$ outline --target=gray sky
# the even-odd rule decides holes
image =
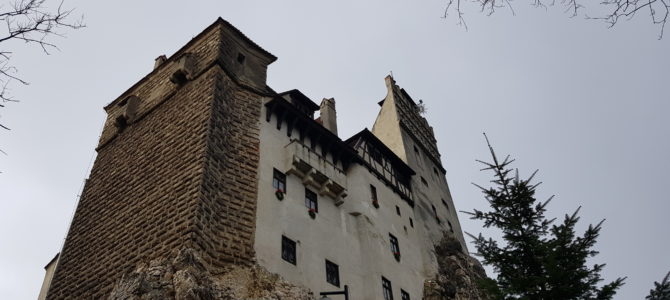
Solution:
[[[428,109],[427,118],[434,128],[457,209],[461,210],[484,209],[488,206],[471,182],[486,184],[490,175],[480,171],[475,159],[489,159],[481,132],[487,132],[499,154],[513,154],[522,175],[539,168],[540,196],[557,195],[549,208],[549,216],[560,216],[582,206],[580,229],[606,218],[597,247],[601,252],[593,262],[608,263],[603,273],[606,280],[629,276],[615,299],[642,299],[655,282],[670,270],[669,201],[666,189],[670,180],[670,122],[665,115],[670,111],[670,35],[658,42],[658,31],[643,14],[610,30],[602,22],[567,17],[560,7],[536,10],[523,1],[516,3],[516,17],[503,10],[491,17],[481,16],[473,6],[466,13],[469,31],[455,25],[456,19],[441,19],[445,1],[333,1],[332,5],[321,1],[195,1],[98,1],[66,1],[84,15],[87,28],[68,33],[66,39],[56,40],[61,50],[45,57],[38,49],[16,45],[13,62],[31,86],[13,86],[13,93],[23,101],[0,110],[1,121],[13,130],[0,132],[0,146],[9,156],[0,155],[0,275],[0,299],[36,299],[44,273],[43,267],[59,250],[83,182],[88,173],[105,114],[102,108],[152,69],[154,58],[163,53],[170,55],[221,16],[280,59],[269,67],[268,84],[278,91],[298,88],[317,102],[324,97],[336,97],[341,137],[346,138],[365,127],[371,128],[379,107],[375,104],[386,94],[383,78],[392,70],[396,80],[415,100],[423,99]],[[473,233],[482,232],[481,225],[459,214],[464,230]]]

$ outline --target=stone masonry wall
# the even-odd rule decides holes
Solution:
[[[98,148],[98,155],[84,189],[67,236],[47,299],[100,299],[109,295],[115,283],[142,263],[158,257],[165,257],[175,250],[192,248],[203,254],[204,261],[216,269],[229,263],[251,265],[253,258],[253,233],[254,229],[261,98],[229,77],[230,73],[214,62],[220,61],[224,21],[219,20],[107,107],[108,117]],[[171,83],[168,78],[174,69],[173,58],[187,51],[197,57],[196,78],[179,87]],[[118,103],[130,94],[142,98],[137,119],[121,132],[114,125],[114,121],[124,110]]]
[[[104,147],[106,143],[117,137],[118,130],[114,124],[117,117],[123,113],[124,108],[119,106],[120,102],[129,96],[134,95],[141,99],[138,111],[138,119],[150,112],[164,101],[171,98],[171,96],[181,88],[170,81],[170,76],[177,69],[177,65],[173,62],[184,53],[189,53],[194,59],[196,73],[202,72],[213,62],[217,59],[220,53],[218,47],[221,42],[221,30],[220,26],[212,26],[196,37],[188,44],[173,55],[159,67],[154,70],[136,84],[123,93],[115,100],[104,108],[108,115],[102,132],[98,148]],[[151,66],[151,61],[146,63]]]
[[[133,124],[103,148],[99,152],[79,203],[47,299],[96,299],[105,294],[120,274],[144,258],[168,254],[172,249],[191,243],[194,213],[202,180],[202,168],[205,158],[205,147],[213,93],[213,72],[209,72],[188,84],[139,122]]]
[[[215,100],[212,113],[201,199],[196,215],[199,232],[198,247],[204,254],[205,260],[216,266],[222,266],[228,263],[250,265],[254,256],[253,248],[258,177],[260,116],[262,97],[239,86],[221,70],[216,73]]]

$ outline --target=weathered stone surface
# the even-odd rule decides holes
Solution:
[[[216,300],[259,299],[273,300],[288,299],[304,300],[313,299],[313,294],[305,288],[296,286],[283,281],[276,275],[270,273],[257,265],[249,266],[232,266],[226,269],[223,273],[215,274],[206,267],[199,253],[191,249],[184,249],[172,255],[172,259],[160,258],[153,260],[147,264],[141,264],[133,271],[125,275],[117,282],[107,300],[154,300],[163,299],[186,300]]]
[[[139,291],[154,290],[152,282],[128,273],[141,262],[169,256],[173,250],[185,247],[198,250],[207,265],[220,269],[232,264],[249,266],[253,264],[253,235],[255,225],[260,113],[264,92],[239,82],[239,74],[225,68],[227,60],[233,60],[238,51],[252,51],[253,46],[235,44],[229,39],[244,39],[222,20],[216,22],[112,103],[106,107],[108,115],[97,150],[98,154],[81,196],[46,299],[103,299],[109,297],[116,280],[126,273],[128,287]],[[183,291],[186,300],[200,295],[198,277],[189,272],[165,273],[156,268],[152,273],[183,277],[173,292]],[[176,84],[170,81],[180,56],[188,54],[195,58],[194,72],[187,82]],[[142,99],[132,112],[133,117],[119,127],[116,120],[128,114],[129,96]],[[248,60],[248,68],[265,68],[263,64]],[[160,290],[153,299],[161,298],[164,291]],[[145,283],[139,286],[132,284],[136,281]]]
[[[464,252],[460,242],[451,234],[445,233],[443,238],[435,247],[435,253],[437,257],[438,265],[438,273],[435,278],[424,283],[424,300],[482,300],[489,299],[478,289],[478,280],[486,278],[486,272],[478,261]]]

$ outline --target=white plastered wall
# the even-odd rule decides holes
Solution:
[[[333,199],[325,196],[318,196],[318,213],[315,219],[311,219],[304,204],[304,186],[299,178],[293,175],[287,175],[287,191],[283,200],[279,201],[272,186],[273,167],[285,173],[288,156],[285,146],[290,142],[285,124],[278,131],[275,116],[267,123],[263,110],[261,124],[258,204],[256,219],[255,249],[258,263],[272,272],[278,274],[288,281],[306,286],[315,292],[341,290],[344,284],[348,285],[353,299],[382,299],[381,276],[392,282],[394,298],[400,299],[400,289],[407,291],[414,300],[422,296],[423,282],[433,274],[434,266],[428,271],[424,264],[426,252],[432,250],[432,244],[428,244],[412,207],[363,166],[355,163],[347,171],[347,196],[342,206],[335,206]],[[281,259],[281,235],[296,241],[297,264],[294,265]],[[338,264],[341,284],[339,288],[326,282],[325,265],[326,259]],[[398,238],[401,255],[400,262],[396,261],[390,250],[389,232]],[[380,207],[375,209],[371,204],[370,184],[376,186]],[[396,205],[400,208],[401,216],[396,213]],[[410,216],[414,221],[414,228],[409,223]],[[296,130],[291,138],[296,139],[298,134]],[[321,152],[317,145],[316,153]]]

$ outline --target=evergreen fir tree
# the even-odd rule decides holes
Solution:
[[[661,282],[654,282],[654,289],[650,290],[650,294],[645,298],[651,300],[670,300],[670,271]]]
[[[486,139],[492,156],[492,163],[479,161],[485,165],[484,170],[489,170],[494,172],[493,188],[485,188],[475,184],[482,190],[491,207],[490,211],[479,211],[467,212],[473,219],[482,220],[486,228],[493,227],[502,231],[504,242],[500,243],[490,238],[486,239],[480,234],[476,237],[472,235],[476,249],[484,264],[492,266],[497,274],[497,279],[490,279],[481,285],[493,299],[545,300],[600,299],[612,299],[617,289],[623,285],[625,278],[619,278],[600,287],[598,285],[602,280],[600,274],[605,264],[587,265],[587,259],[599,253],[593,249],[602,227],[602,221],[595,226],[591,225],[581,237],[575,234],[575,226],[579,220],[578,209],[571,215],[566,215],[562,223],[554,226],[554,219],[545,218],[546,208],[552,198],[540,203],[535,197],[535,192],[538,185],[531,182],[537,171],[527,179],[520,179],[517,171],[510,168],[512,161],[508,156],[500,162]]]

